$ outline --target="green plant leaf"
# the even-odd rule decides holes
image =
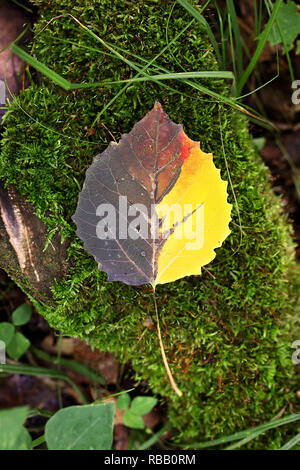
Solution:
[[[128,427],[136,429],[144,429],[145,425],[142,416],[135,414],[129,409],[124,412],[123,418],[124,424]]]
[[[18,332],[16,332],[6,349],[7,353],[12,359],[17,360],[27,351],[30,346],[30,342],[22,333]]]
[[[112,444],[113,436],[114,403],[105,403],[107,404],[74,406],[62,409],[49,419],[45,428],[45,438],[49,450],[109,450]]]
[[[131,400],[130,395],[127,393],[123,393],[125,394],[120,395],[117,400],[117,408],[121,410],[125,410],[129,408]]]
[[[256,151],[261,151],[263,148],[266,142],[266,138],[264,137],[259,137],[257,138],[253,138],[253,143],[255,147],[258,150]]]
[[[13,313],[12,315],[12,319],[13,323],[17,326],[20,326],[26,324],[30,319],[32,314],[32,310],[31,306],[26,303],[23,303],[23,304],[16,308]]]
[[[26,450],[31,449],[31,438],[27,430],[23,426],[28,414],[28,407],[19,407],[0,411],[0,450]]]
[[[288,0],[288,2],[282,4],[279,10],[276,23],[273,27],[270,33],[269,40],[272,45],[276,45],[282,43],[282,34],[280,34],[280,29],[284,35],[284,41],[286,46],[288,50],[292,49],[294,41],[300,33],[300,15],[298,12],[297,6],[294,1]]]
[[[143,415],[151,411],[157,403],[157,399],[153,397],[139,396],[133,399],[130,410],[136,415]]]
[[[14,326],[10,323],[6,322],[2,322],[1,324],[0,322],[0,340],[4,342],[6,346],[7,347],[14,335],[15,330]]]
[[[16,442],[16,450],[31,450],[32,448],[32,439],[30,434],[26,428],[24,427],[23,426]]]

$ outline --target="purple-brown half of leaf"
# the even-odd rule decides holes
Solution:
[[[135,240],[130,238],[122,239],[117,235],[116,239],[98,239],[96,229],[99,218],[96,214],[97,207],[104,204],[111,204],[115,207],[117,216],[116,226],[119,227],[120,218],[124,218],[124,213],[119,213],[119,196],[127,196],[127,211],[132,204],[143,204],[146,209],[145,217],[151,216],[151,207],[159,203],[175,184],[179,176],[184,158],[182,151],[183,139],[183,132],[182,125],[174,124],[163,110],[160,104],[156,102],[153,109],[140,121],[133,128],[128,134],[124,134],[118,144],[112,142],[104,152],[96,156],[92,164],[87,171],[84,185],[79,197],[78,205],[73,218],[77,227],[77,234],[84,243],[84,247],[88,253],[93,255],[99,264],[99,268],[107,273],[109,281],[121,281],[130,285],[139,285],[147,283],[152,283],[156,275],[156,262],[157,242],[151,237],[150,228],[150,221],[148,221],[149,233],[148,238],[139,238]]]

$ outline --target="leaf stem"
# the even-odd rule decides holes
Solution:
[[[158,336],[161,352],[162,357],[167,374],[170,382],[173,389],[180,398],[182,394],[182,393],[177,386],[174,379],[169,367],[162,340],[160,327],[158,314],[157,303],[155,292],[155,286],[151,286],[153,287],[153,296],[155,311]]]

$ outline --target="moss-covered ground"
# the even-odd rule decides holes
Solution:
[[[146,379],[152,391],[166,398],[175,438],[180,442],[194,442],[230,433],[269,420],[289,404],[294,395],[291,356],[292,329],[290,320],[295,309],[295,291],[291,279],[295,272],[290,228],[282,214],[282,203],[271,191],[268,171],[253,149],[247,123],[242,115],[202,93],[177,81],[167,82],[176,92],[152,82],[133,83],[114,101],[93,127],[96,116],[125,84],[65,92],[43,76],[27,89],[11,104],[6,116],[0,163],[1,178],[17,187],[33,204],[39,217],[48,225],[49,237],[57,231],[70,240],[68,252],[72,265],[67,277],[52,287],[56,308],[38,304],[39,311],[53,327],[68,335],[85,339],[91,345],[114,352],[124,361],[130,361],[138,379]],[[161,360],[156,330],[147,328],[147,317],[154,317],[151,289],[147,286],[135,288],[118,283],[107,283],[105,275],[98,270],[95,260],[85,253],[71,220],[86,171],[94,156],[105,148],[114,135],[116,140],[149,110],[157,98],[174,121],[183,123],[188,137],[201,142],[202,150],[212,152],[223,179],[231,179],[233,185],[228,187],[229,199],[233,206],[231,234],[201,277],[186,278],[157,288],[157,293],[163,339],[170,365],[184,398],[179,399],[171,389]],[[70,13],[113,47],[121,47],[125,56],[132,59],[130,52],[150,60],[166,46],[166,26],[170,40],[193,19],[177,4],[168,24],[172,2],[87,0],[33,0],[38,7],[40,18],[35,27],[35,36],[30,51],[42,62],[73,83],[123,80],[133,75],[130,67],[111,55],[69,16],[59,16]],[[156,62],[172,71],[185,71],[218,69],[212,49],[204,32],[196,21]],[[271,431],[256,446],[277,448],[283,439],[280,431]],[[211,79],[200,82],[218,93],[227,93],[227,86],[220,80]]]

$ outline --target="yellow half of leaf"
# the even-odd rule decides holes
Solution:
[[[221,246],[226,237],[230,234],[229,226],[231,209],[232,205],[227,202],[227,183],[221,179],[220,172],[213,163],[213,155],[202,152],[198,143],[189,140],[190,146],[188,155],[184,160],[179,178],[171,190],[156,207],[158,217],[164,220],[161,230],[162,235],[169,228],[176,227],[163,244],[157,259],[157,274],[153,285],[167,283],[188,275],[201,275],[201,267],[212,261],[216,255],[214,249]]]

